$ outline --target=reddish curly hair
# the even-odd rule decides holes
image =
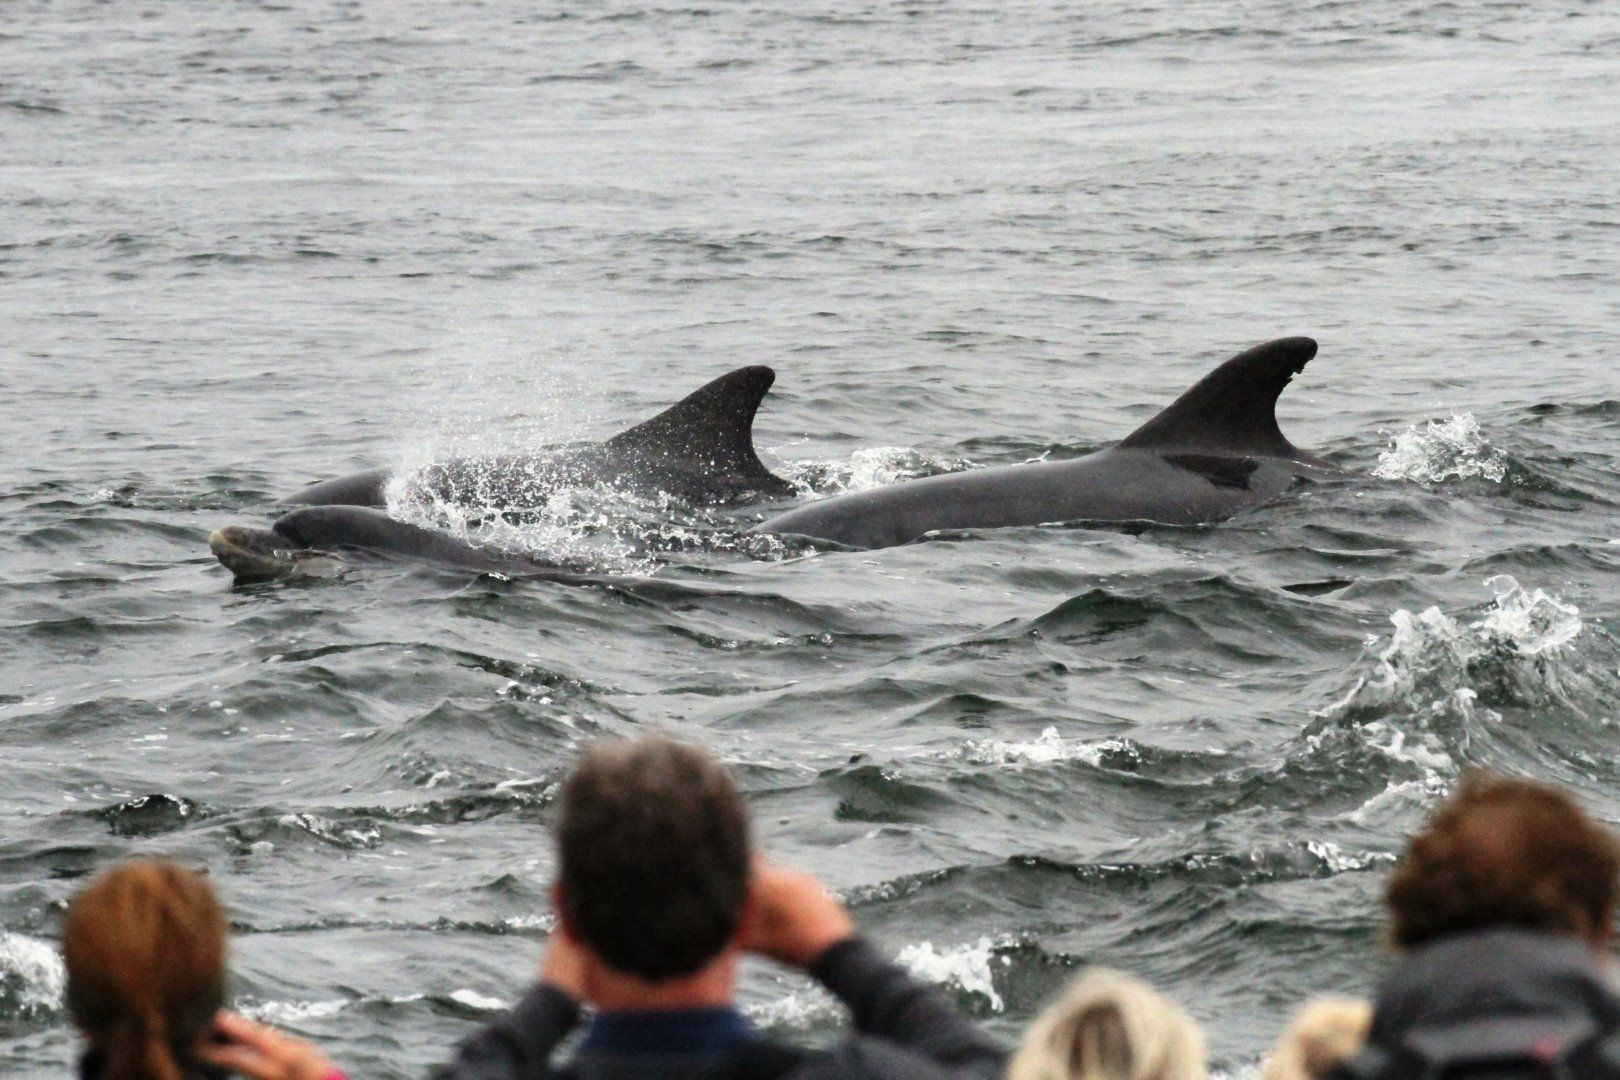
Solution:
[[[1390,879],[1386,891],[1392,945],[1408,950],[1449,934],[1495,928],[1516,928],[1575,936],[1600,944],[1612,931],[1620,865],[1620,845],[1607,827],[1587,816],[1567,793],[1546,784],[1479,771],[1468,774],[1410,845]]]

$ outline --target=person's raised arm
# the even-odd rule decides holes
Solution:
[[[1005,1052],[949,1003],[940,992],[918,981],[857,934],[848,912],[809,874],[777,868],[761,862],[755,868],[750,910],[743,935],[743,946],[752,951],[809,972],[848,1007],[856,1031],[886,1039],[952,1070],[971,1075],[1000,1076]]]

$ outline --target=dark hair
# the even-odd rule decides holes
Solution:
[[[1456,791],[1415,838],[1389,881],[1386,895],[1392,944],[1409,949],[1451,933],[1492,928],[1518,928],[1576,936],[1597,942],[1612,929],[1620,849],[1610,830],[1587,816],[1569,795],[1551,786],[1477,771],[1465,776]]]
[[[747,896],[751,870],[750,828],[745,803],[726,769],[702,750],[657,738],[633,742],[599,743],[590,748],[564,784],[558,830],[560,898],[564,914],[578,937],[610,967],[654,983],[695,973],[719,955],[734,932]]]
[[[99,1075],[111,1080],[181,1080],[181,1062],[190,1062],[193,1049],[213,1020],[224,999],[226,935],[225,918],[206,879],[169,861],[140,859],[99,874],[70,904],[63,929],[67,1008],[100,1059]]]

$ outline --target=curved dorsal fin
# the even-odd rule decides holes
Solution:
[[[613,437],[605,445],[605,449],[696,473],[724,473],[763,492],[788,493],[794,488],[768,470],[758,458],[752,440],[752,423],[763,398],[775,381],[775,373],[769,366],[751,366],[735,370],[717,378],[650,419]]]
[[[1163,448],[1217,450],[1229,453],[1292,457],[1301,453],[1282,435],[1275,418],[1275,403],[1288,382],[1316,355],[1317,343],[1308,337],[1289,337],[1261,344],[1226,361],[1118,445],[1128,448]]]

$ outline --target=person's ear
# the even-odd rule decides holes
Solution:
[[[555,931],[562,934],[571,944],[580,945],[580,938],[576,932],[568,913],[568,907],[564,901],[564,889],[562,883],[559,881],[552,884],[549,891],[555,922]]]
[[[761,909],[753,879],[745,896],[729,944],[746,950],[749,943],[755,940]]]

